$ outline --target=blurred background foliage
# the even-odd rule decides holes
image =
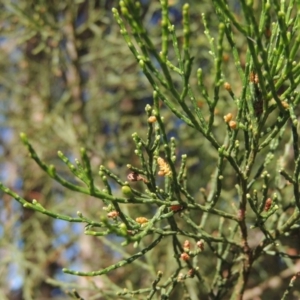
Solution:
[[[27,199],[36,199],[51,210],[75,215],[77,210],[96,219],[103,215],[102,204],[88,197],[67,191],[46,176],[27,155],[27,151],[19,141],[19,132],[25,132],[43,160],[56,166],[58,171],[68,178],[69,174],[56,155],[60,149],[72,160],[79,156],[79,150],[81,146],[87,147],[95,175],[101,163],[126,180],[127,171],[126,164],[138,165],[131,136],[134,131],[144,136],[147,120],[144,110],[146,104],[152,102],[152,91],[135,60],[119,32],[119,28],[112,16],[111,7],[118,7],[118,0],[66,0],[40,1],[21,0],[15,1],[3,0],[0,5],[0,147],[1,181]],[[98,278],[79,278],[63,274],[60,269],[65,266],[83,270],[97,270],[117,261],[122,256],[113,244],[113,238],[106,240],[83,236],[83,226],[55,220],[23,208],[8,196],[1,194],[0,207],[0,251],[1,257],[0,298],[13,300],[24,299],[66,299],[65,291],[76,288],[84,299],[116,299],[115,293],[107,292],[104,298],[102,290],[109,286],[110,291],[118,291],[122,288],[136,288],[151,283],[153,273],[146,269],[141,273],[135,271],[136,263]],[[164,113],[167,132],[180,140],[179,151],[188,155],[190,193],[197,198],[200,187],[205,187],[216,166],[217,152],[213,150],[206,141],[177,119],[166,109]],[[195,58],[193,74],[199,66],[204,70],[204,80],[209,90],[213,91],[212,61],[209,53],[209,45],[205,36],[201,13],[205,13],[213,37],[217,35],[218,23],[210,0],[189,1],[192,35],[191,42],[192,54]],[[160,23],[161,15],[159,2],[142,0],[142,16],[144,24],[156,45],[160,44]],[[165,267],[171,258],[169,246],[166,240],[144,260],[156,271]],[[255,271],[260,282],[286,269],[288,264],[281,259],[267,260]],[[224,72],[236,93],[242,88],[228,47],[224,52]],[[179,40],[182,35],[182,1],[169,0],[171,21],[175,24]],[[222,123],[223,115],[231,111],[226,91],[223,91],[221,104],[215,112],[217,125]],[[242,63],[245,58],[245,42],[237,36],[236,40]],[[237,1],[228,1],[238,17],[241,9]],[[202,264],[209,275],[214,262],[208,259]],[[299,251],[299,234],[298,243],[291,246],[291,251]],[[226,130],[220,125],[217,133],[222,136]],[[259,283],[253,275],[250,287]],[[204,106],[204,100],[199,96],[199,107]],[[227,177],[228,187],[232,184],[231,175]],[[191,84],[196,86],[196,77],[192,76]],[[183,295],[179,294],[172,299],[182,299]],[[142,212],[136,211],[138,217]],[[275,299],[271,293],[269,298]]]

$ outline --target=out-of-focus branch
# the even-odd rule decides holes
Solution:
[[[283,281],[296,273],[300,271],[300,260],[298,260],[293,267],[289,268],[288,268],[283,271],[277,276],[273,276],[257,286],[250,289],[247,289],[244,293],[243,300],[251,300],[258,299],[258,297],[262,296],[264,292],[268,289],[277,289],[283,285]]]

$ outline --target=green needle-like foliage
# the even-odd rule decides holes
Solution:
[[[121,163],[122,171],[111,168],[104,152],[100,164],[95,166],[90,157],[90,145],[79,149],[79,159],[74,162],[62,151],[58,151],[58,156],[70,173],[65,175],[43,159],[25,134],[20,134],[30,156],[45,173],[60,185],[81,197],[92,197],[92,201],[104,204],[99,216],[83,212],[78,208],[77,217],[73,211],[61,213],[34,199],[26,199],[1,182],[0,189],[18,201],[22,206],[55,219],[86,224],[84,234],[104,240],[122,257],[98,270],[92,263],[89,270],[77,269],[65,262],[63,273],[88,277],[107,276],[98,298],[87,299],[200,299],[299,299],[295,286],[299,288],[300,172],[299,132],[300,73],[299,54],[300,39],[299,28],[300,24],[299,3],[295,1],[243,1],[214,0],[205,2],[211,8],[201,14],[201,4],[192,2],[182,6],[180,24],[175,23],[171,16],[172,1],[162,0],[154,4],[161,18],[155,30],[147,26],[143,1],[122,0],[111,10],[122,36],[143,76],[143,85],[152,90],[151,103],[146,105],[144,115],[138,116],[144,126],[133,128],[131,150],[134,155],[127,155]],[[115,285],[110,277],[114,270],[127,281],[125,288]],[[281,282],[272,294],[270,281],[273,277],[280,278]],[[79,286],[69,294],[72,299],[82,299]],[[281,272],[283,267],[292,270],[286,278]],[[28,21],[37,31],[39,23]],[[122,173],[127,167],[127,179]],[[20,10],[11,4],[11,9]]]

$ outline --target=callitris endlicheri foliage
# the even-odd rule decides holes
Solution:
[[[191,27],[190,17],[197,14],[189,11],[189,3],[182,6],[182,23],[174,25],[170,17],[170,2],[160,0],[160,37],[152,38],[141,16],[143,9],[143,1],[123,0],[112,11],[122,35],[153,91],[152,103],[145,107],[144,121],[147,126],[147,131],[132,133],[137,161],[127,161],[128,175],[114,173],[103,163],[98,172],[103,183],[97,184],[86,149],[81,148],[81,159],[74,164],[62,152],[58,152],[59,157],[82,184],[72,182],[60,176],[54,167],[42,161],[25,135],[20,135],[32,158],[47,174],[67,189],[93,197],[105,205],[100,219],[93,219],[79,211],[76,217],[50,211],[36,200],[24,199],[2,184],[1,189],[26,207],[56,219],[86,224],[84,234],[102,238],[116,236],[120,237],[115,243],[124,249],[124,256],[116,263],[100,270],[83,271],[64,268],[63,272],[77,276],[101,276],[139,261],[131,272],[145,276],[142,286],[133,283],[131,289],[103,287],[103,299],[110,299],[112,289],[116,299],[253,299],[264,296],[271,287],[268,281],[277,276],[282,282],[276,287],[281,292],[277,299],[292,299],[293,286],[299,281],[299,257],[300,199],[299,181],[300,165],[298,113],[300,72],[299,56],[300,34],[297,1],[238,1],[212,0],[215,16],[197,13],[203,31]],[[187,147],[181,147],[182,130],[190,135],[185,139],[193,140],[208,151],[209,172],[202,171],[207,162],[202,162],[201,151],[191,153],[191,160],[198,156],[200,163],[191,164]],[[284,265],[291,272],[281,278],[281,270],[276,264]],[[172,136],[169,123],[176,124],[179,135]],[[134,212],[141,207],[144,213],[138,216]],[[75,291],[70,296],[80,299],[79,293]],[[196,48],[204,38],[207,45]],[[240,14],[234,14],[235,5],[239,6]]]

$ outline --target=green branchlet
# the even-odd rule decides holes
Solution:
[[[144,256],[163,240],[170,238],[173,247],[174,265],[164,283],[162,273],[158,272],[150,288],[119,292],[120,296],[148,293],[147,299],[151,299],[159,292],[162,299],[169,299],[176,284],[194,277],[201,283],[201,293],[209,299],[220,298],[232,293],[231,299],[241,298],[246,288],[252,266],[263,254],[290,257],[285,251],[270,250],[283,235],[289,235],[291,229],[297,227],[300,219],[300,192],[299,188],[300,162],[297,105],[299,101],[300,68],[297,62],[300,43],[299,30],[299,15],[293,13],[294,0],[289,3],[264,1],[258,13],[253,7],[253,1],[240,0],[243,17],[242,22],[234,15],[226,1],[213,1],[219,22],[218,29],[211,29],[206,15],[202,13],[202,20],[212,62],[213,88],[207,84],[204,68],[194,65],[191,18],[189,3],[182,7],[182,20],[183,40],[179,39],[170,18],[168,1],[161,0],[161,38],[158,43],[151,40],[141,17],[141,4],[137,1],[125,0],[120,2],[120,12],[114,7],[112,11],[124,39],[153,90],[153,103],[145,107],[147,130],[146,137],[137,131],[132,134],[138,165],[128,161],[127,181],[101,164],[98,174],[101,180],[101,188],[96,185],[96,176],[85,148],[80,149],[80,159],[73,162],[59,150],[58,156],[77,181],[67,180],[57,173],[55,167],[42,161],[23,132],[20,136],[32,159],[54,180],[71,191],[91,196],[107,205],[100,213],[100,220],[93,220],[79,212],[75,217],[54,212],[35,200],[26,200],[1,183],[0,189],[25,207],[57,219],[87,224],[84,234],[101,237],[111,234],[122,237],[121,247],[132,246],[139,251],[102,270],[86,272],[63,269],[65,273],[81,276],[98,276],[127,265]],[[178,155],[180,138],[170,137],[167,127],[166,108],[193,131],[196,139],[204,139],[211,147],[215,160],[211,178],[206,178],[205,187],[201,187],[199,194],[193,195],[189,190],[189,154]],[[224,86],[231,99],[224,120],[217,115],[217,109],[227,109],[222,91],[222,86],[228,74],[224,61],[225,47],[229,47],[232,53],[234,67],[241,86],[228,81]],[[200,267],[203,242],[216,262],[216,268],[207,277]],[[263,240],[252,249],[249,245],[249,231],[255,228],[262,233]],[[150,216],[134,218],[133,213],[124,207],[128,204],[148,209]],[[297,276],[294,276],[282,299],[286,298]],[[199,249],[190,250],[190,240],[199,245]],[[199,91],[206,105],[201,106],[197,99]],[[245,48],[238,48],[238,38],[244,41]],[[293,167],[287,168],[289,156],[292,156]],[[284,146],[287,152],[280,156],[276,154]],[[233,272],[233,265],[238,263],[240,272]],[[222,275],[225,266],[229,266],[227,277]],[[190,273],[182,274],[184,266],[189,268]],[[195,81],[200,91],[194,90]],[[181,237],[188,240],[182,245]],[[239,51],[243,51],[243,62]],[[80,299],[74,291],[73,297]],[[286,200],[286,194],[293,196]]]

